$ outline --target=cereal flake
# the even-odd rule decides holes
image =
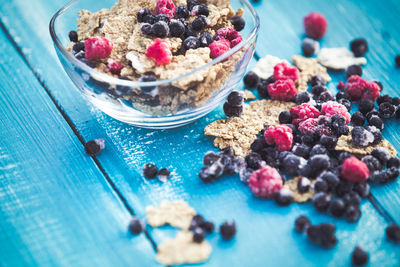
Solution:
[[[365,65],[368,61],[363,57],[355,57],[351,51],[345,47],[341,47],[337,48],[322,48],[317,57],[318,62],[328,68],[338,70],[344,70],[349,66],[354,64],[361,65]]]
[[[183,200],[172,201],[163,200],[159,207],[155,207],[151,206],[146,207],[146,215],[148,224],[154,227],[163,226],[161,225],[169,224],[172,226],[185,230],[189,228],[192,218],[196,213],[194,209],[191,207]]]
[[[307,192],[303,193],[300,193],[297,188],[298,182],[302,177],[303,176],[297,176],[285,182],[284,187],[285,188],[289,189],[293,194],[293,201],[300,203],[303,203],[308,201],[312,199],[315,194],[315,192],[313,188],[313,184],[315,183],[315,180],[310,180],[311,183],[310,188]]]

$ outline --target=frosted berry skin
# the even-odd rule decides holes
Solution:
[[[299,123],[299,128],[298,126],[299,131],[303,134],[305,134],[309,132],[316,132],[318,124],[318,119],[314,118],[310,118],[306,120]]]
[[[242,36],[234,29],[230,27],[225,27],[220,29],[216,32],[214,39],[215,40],[219,41],[217,40],[225,39],[229,41],[230,43],[230,47],[232,48],[238,44],[242,41]]]
[[[288,64],[284,62],[283,62],[276,64],[274,67],[274,71],[273,75],[275,80],[287,80],[289,79],[295,81],[299,78],[299,72],[297,68]]]
[[[304,23],[305,31],[307,35],[308,36],[316,40],[317,40],[321,39],[324,35],[327,29],[328,24],[326,19],[321,13],[315,12],[313,12],[309,14],[304,18]]]
[[[280,124],[282,125],[272,126],[267,128],[264,134],[265,139],[267,143],[267,144],[271,145],[276,144],[278,150],[282,152],[283,151],[289,151],[292,145],[293,141],[293,136],[292,129],[288,126],[284,124]]]
[[[354,156],[350,157],[345,159],[342,166],[341,175],[340,173],[341,178],[351,182],[353,183],[366,181],[369,175],[369,170],[366,164]]]
[[[373,82],[368,82],[359,76],[357,75],[353,75],[351,76],[350,76],[345,85],[345,89],[350,95],[353,100],[357,100],[361,98],[369,99],[370,100],[374,102],[376,101],[379,96],[381,89],[377,83]]]
[[[146,52],[145,55],[149,58],[150,58],[154,59],[157,64],[158,65],[169,64],[172,60],[172,53],[169,46],[168,42],[159,38],[156,38],[153,43],[153,44],[148,47]]]
[[[267,165],[260,169],[253,172],[250,177],[248,181],[249,186],[254,195],[260,198],[265,198],[270,199],[274,197],[275,192],[278,192],[283,186],[282,178],[277,170]]]
[[[110,72],[115,75],[120,75],[121,71],[123,67],[122,63],[121,62],[110,59],[107,62],[107,66],[106,71]]]
[[[381,89],[377,83],[373,82],[368,82],[364,92],[362,96],[362,98],[371,100],[371,101],[375,102],[379,96]]]
[[[113,44],[107,39],[101,36],[97,37],[92,37],[86,40],[84,44],[85,46],[85,57],[90,60],[96,60],[108,58],[111,54],[113,48]]]
[[[213,41],[209,46],[210,52],[210,57],[214,59],[223,54],[229,50],[230,50],[230,43],[228,40],[224,39],[220,39],[220,40]]]
[[[333,115],[338,114],[344,117],[346,121],[346,125],[347,124],[349,123],[351,119],[351,115],[350,114],[345,106],[337,102],[333,101],[328,101],[322,105],[321,114],[326,116],[328,117],[332,117]]]
[[[288,101],[294,100],[297,94],[296,88],[295,84],[293,80],[277,80],[272,85],[272,83],[268,85],[268,91],[269,95],[273,100]]]
[[[175,13],[175,6],[172,0],[158,0],[156,4],[155,13],[155,15],[164,14],[168,16],[169,18],[173,18]]]
[[[318,118],[320,114],[319,110],[312,105],[307,103],[304,103],[298,106],[290,108],[290,115],[291,113],[293,119],[292,122],[297,127],[299,123],[309,118]]]

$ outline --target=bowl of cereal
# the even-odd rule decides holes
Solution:
[[[50,23],[50,32],[59,59],[68,75],[82,94],[95,106],[113,118],[139,127],[164,129],[178,127],[189,123],[205,115],[217,107],[238,84],[243,76],[254,52],[255,44],[260,24],[258,16],[248,0],[208,0],[208,2],[193,0],[120,0],[115,3],[105,0],[73,0],[55,14]]]

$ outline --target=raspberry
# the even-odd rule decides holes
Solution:
[[[306,34],[310,37],[317,40],[321,39],[325,33],[328,25],[327,22],[326,18],[320,13],[316,12],[313,12],[309,14],[304,18],[304,25]]]
[[[327,102],[322,104],[321,114],[325,115],[326,116],[331,117],[336,114],[338,114],[344,117],[346,121],[346,123],[347,125],[350,121],[351,117],[345,106],[337,102],[333,101],[329,101]]]
[[[284,62],[283,62],[276,64],[274,67],[274,71],[273,75],[275,80],[285,80],[290,79],[294,81],[296,81],[299,77],[299,72],[297,68],[288,64]]]
[[[346,158],[342,166],[341,174],[341,178],[342,178],[349,181],[353,183],[366,181],[369,175],[369,170],[366,164],[354,156],[350,157]]]
[[[290,80],[278,80],[274,83],[268,85],[268,92],[271,98],[275,100],[285,101],[289,101],[294,100],[297,94],[296,87],[294,81],[289,79]]]
[[[213,58],[220,56],[226,52],[230,49],[230,43],[228,40],[224,39],[219,39],[221,40],[214,41],[209,45],[210,53],[210,57]]]
[[[277,170],[267,165],[260,169],[252,173],[248,181],[249,186],[254,195],[260,198],[272,198],[276,192],[280,190],[283,186],[282,178]]]
[[[339,82],[336,87],[337,87],[338,90],[344,90],[345,89],[345,85],[343,81],[339,81]]]
[[[359,76],[357,75],[353,75],[349,77],[345,85],[345,89],[350,95],[353,100],[357,100],[360,99],[363,95],[365,91],[367,86],[368,86],[368,82],[363,79]]]
[[[90,60],[96,60],[103,59],[109,57],[112,51],[113,45],[109,40],[101,36],[99,37],[93,37],[86,40],[84,44],[85,46],[85,57]]]
[[[362,96],[363,99],[368,99],[375,102],[379,96],[381,89],[377,83],[373,82],[368,82],[364,92]]]
[[[309,118],[299,123],[299,128],[298,126],[299,131],[303,134],[305,134],[309,132],[315,132],[318,124],[318,119],[314,118]]]
[[[320,114],[320,112],[315,107],[310,104],[306,103],[304,103],[296,107],[292,107],[290,110],[292,117],[293,118],[292,123],[296,126],[302,121],[303,121],[309,118],[317,118]]]
[[[168,64],[172,61],[172,54],[168,42],[159,38],[156,38],[153,43],[153,44],[148,47],[145,55],[150,58],[154,59],[156,61],[157,65]]]
[[[237,31],[232,28],[228,27],[223,27],[225,28],[222,28],[217,31],[214,39],[217,40],[225,39],[229,41],[230,42],[230,46],[231,48],[235,46],[241,42],[242,40],[242,36]]]
[[[284,124],[280,124],[282,125],[272,126],[268,128],[267,128],[264,134],[265,139],[267,143],[267,144],[271,145],[276,144],[279,151],[289,151],[292,145],[293,139],[292,129],[288,126]]]
[[[169,18],[173,18],[175,13],[175,6],[172,0],[157,0],[155,11],[155,13],[156,15],[163,14],[167,15]]]
[[[122,63],[121,62],[110,59],[108,59],[107,64],[106,72],[111,72],[112,74],[119,75],[123,67]]]

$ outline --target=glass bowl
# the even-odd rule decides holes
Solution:
[[[255,43],[260,25],[259,17],[250,3],[246,0],[232,0],[230,4],[235,11],[239,8],[244,8],[245,28],[240,32],[243,37],[243,41],[222,55],[188,72],[169,79],[159,80],[152,82],[143,82],[120,79],[97,71],[76,58],[67,48],[69,43],[68,32],[76,29],[77,14],[80,10],[85,9],[94,12],[104,8],[110,8],[115,2],[108,0],[73,0],[55,14],[50,21],[50,33],[58,56],[61,63],[68,75],[79,90],[92,104],[113,118],[138,127],[164,129],[182,126],[202,117],[217,107],[238,84],[242,78],[253,55],[255,47]]]

